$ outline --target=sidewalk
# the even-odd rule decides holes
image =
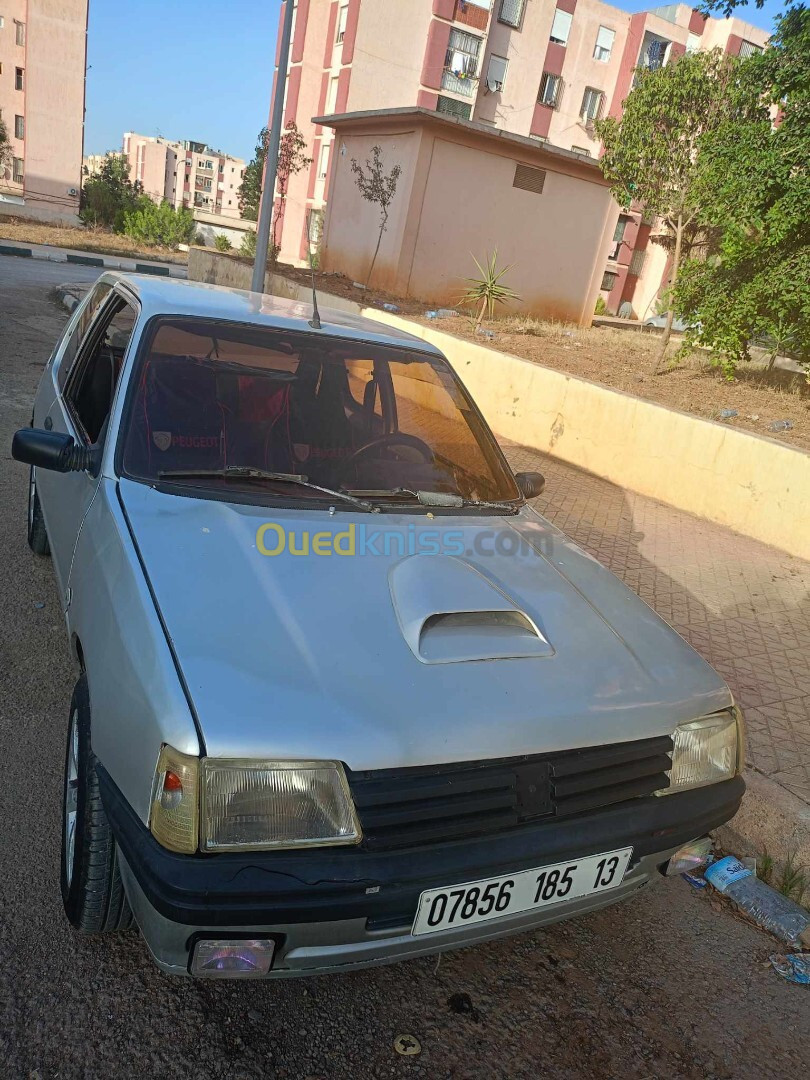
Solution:
[[[78,250],[44,245],[18,243],[0,238],[0,255],[9,255],[55,262],[91,266],[107,269],[114,269],[187,279],[187,266],[180,264],[100,254]]]

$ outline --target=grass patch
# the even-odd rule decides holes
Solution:
[[[777,866],[772,856],[766,851],[757,860],[757,875],[761,880],[799,905],[808,906],[806,901],[810,899],[810,870],[797,863],[795,852],[789,852],[782,867]]]
[[[61,224],[47,224],[12,216],[0,215],[0,238],[23,244],[40,244],[95,253],[140,258],[146,260],[174,262],[185,265],[188,261],[186,253],[163,248],[147,246],[128,237],[107,230]]]

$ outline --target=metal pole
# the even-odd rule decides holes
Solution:
[[[275,187],[279,155],[289,54],[294,7],[293,0],[285,0],[285,10],[271,121],[269,144],[266,158],[257,230],[257,245],[251,285],[251,291],[263,292],[273,212]]]

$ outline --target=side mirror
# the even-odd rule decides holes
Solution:
[[[13,437],[11,452],[14,459],[35,467],[63,473],[74,471],[94,470],[100,453],[94,448],[77,447],[71,435],[30,428],[17,430]]]
[[[538,496],[544,491],[545,485],[545,479],[543,475],[538,472],[522,472],[515,474],[516,481],[521,492],[526,499],[532,499]]]

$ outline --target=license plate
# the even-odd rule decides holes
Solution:
[[[618,850],[493,878],[426,891],[421,894],[411,934],[417,936],[499,918],[610,890],[621,884],[632,856],[632,846]]]

